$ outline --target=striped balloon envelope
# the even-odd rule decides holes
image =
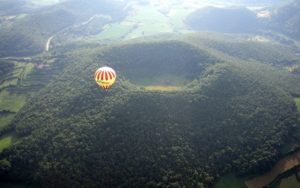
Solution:
[[[106,90],[110,88],[115,82],[116,78],[116,73],[112,68],[108,67],[105,66],[98,69],[95,73],[95,80],[97,84],[101,87]]]

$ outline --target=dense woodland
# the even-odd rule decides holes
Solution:
[[[253,12],[245,8],[225,8],[209,7],[205,7],[194,12],[190,14],[186,20],[186,23],[191,27],[196,30],[207,31],[211,31],[227,33],[250,33],[255,32],[262,27],[262,23],[256,16]]]
[[[59,57],[60,61],[66,63],[66,68],[28,102],[17,115],[12,124],[21,141],[1,153],[0,171],[2,178],[33,182],[43,187],[146,187],[211,187],[220,176],[233,171],[240,175],[259,174],[268,171],[281,155],[280,150],[288,136],[293,130],[298,122],[295,104],[288,90],[283,90],[280,84],[271,83],[270,78],[280,77],[283,73],[267,65],[235,59],[230,59],[220,52],[216,55],[213,49],[202,50],[198,41],[198,46],[179,40],[131,43],[108,48],[97,48],[85,50],[74,50]],[[132,79],[128,71],[141,72],[150,78],[160,70],[160,74],[177,75],[186,82],[173,81],[185,90],[170,92],[143,90],[143,85],[154,84],[156,79],[145,83],[138,73]],[[94,70],[101,65],[109,65],[115,67],[119,75],[117,84],[108,92],[102,91],[93,81]],[[181,57],[183,52],[192,58],[178,69],[176,69],[185,57]],[[151,57],[162,57],[153,62]],[[287,76],[289,80],[294,80],[293,76]],[[173,67],[167,70],[165,66]]]
[[[110,45],[88,41],[75,42],[71,39],[99,33],[105,24],[119,22],[129,13],[124,9],[124,2],[105,0],[81,0],[67,1],[42,9],[25,6],[26,2],[0,0],[0,15],[13,15],[13,17],[0,20],[0,56],[32,56],[27,58],[21,57],[9,57],[0,59],[0,123],[6,122],[5,126],[0,125],[0,139],[10,135],[13,144],[0,151],[0,182],[19,182],[40,187],[159,187],[213,188],[220,177],[232,173],[242,178],[264,174],[282,157],[300,147],[299,136],[299,115],[293,97],[300,97],[300,53],[298,43],[295,39],[299,39],[299,5],[297,1],[282,7],[271,10],[273,17],[266,20],[257,18],[255,13],[245,8],[217,8],[209,7],[198,10],[190,14],[185,21],[190,29],[203,31],[192,34],[176,35],[167,34],[154,37],[146,37]],[[113,67],[117,73],[117,82],[110,91],[104,91],[95,84],[93,76],[96,69],[105,65]],[[175,90],[151,90],[146,86],[174,86]],[[53,45],[49,52],[44,51],[47,39],[55,35]],[[219,22],[220,18],[227,20],[230,27],[225,27]],[[255,1],[241,0],[234,0],[230,2],[250,3]],[[4,98],[15,102],[7,108]],[[224,31],[228,34],[217,34]],[[211,33],[202,30],[218,32]]]
[[[300,27],[300,11],[299,13],[300,6],[300,2],[296,0],[294,2],[283,7],[278,10],[273,18],[274,25],[274,29],[275,28],[285,34],[294,38],[298,40],[300,39],[300,32],[298,28]]]

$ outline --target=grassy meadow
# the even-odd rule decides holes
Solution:
[[[0,152],[1,152],[5,149],[11,146],[13,140],[13,136],[11,135],[6,135],[1,138],[0,139]]]
[[[229,174],[229,175],[222,177],[217,183],[214,188],[247,188],[247,187],[242,179],[237,177],[233,174]]]

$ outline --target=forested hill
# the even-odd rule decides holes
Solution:
[[[275,25],[276,29],[287,35],[299,40],[300,38],[300,29],[299,31],[300,25],[300,2],[296,0],[291,3],[277,10],[274,16],[273,17],[273,21]]]
[[[256,16],[254,12],[251,11],[246,8],[226,8],[210,7],[206,7],[198,10],[192,13],[187,17],[186,22],[190,27],[196,30],[209,31],[221,32],[226,33],[248,33],[257,32],[258,29],[261,29],[262,25],[260,21]]]
[[[280,147],[297,122],[296,108],[290,95],[277,84],[270,85],[267,74],[276,74],[273,69],[258,63],[242,61],[230,61],[212,52],[178,40],[170,41],[142,42],[101,49],[78,50],[68,53],[62,57],[65,62],[73,62],[55,79],[30,100],[13,121],[19,141],[9,149],[1,153],[1,176],[7,178],[33,181],[44,187],[180,187],[211,187],[219,176],[233,171],[241,175],[266,172],[279,156]],[[96,68],[103,65],[113,66],[119,75],[116,85],[108,92],[103,91],[93,82],[93,75]],[[157,82],[162,85],[171,84],[180,89],[172,91],[156,91],[144,89]],[[130,78],[128,72],[135,73],[148,70],[145,80],[142,73]],[[170,66],[169,72],[164,68]],[[179,80],[172,80],[176,76]]]
[[[300,2],[297,0],[283,2],[276,5],[279,2],[274,2],[271,6],[261,7],[262,9],[254,10],[252,6],[244,7],[237,6],[229,7],[217,7],[211,6],[197,9],[188,15],[185,20],[186,25],[194,30],[205,31],[210,31],[224,33],[247,33],[264,35],[267,33],[274,36],[272,37],[276,40],[280,40],[284,43],[294,43],[294,40],[287,40],[286,36],[290,37],[299,41],[300,37],[299,27],[300,29]],[[264,17],[259,17],[259,11],[266,11],[270,13]],[[255,4],[255,1],[241,1],[238,3]],[[260,1],[262,4],[271,2],[264,2]],[[282,35],[278,35],[279,32]]]
[[[79,25],[85,22],[95,15],[106,15],[112,20],[117,20],[122,18],[126,14],[123,10],[123,3],[114,1],[100,0],[102,1],[94,0],[85,1],[83,0],[74,0],[70,1],[64,1],[58,4],[48,7],[44,7],[21,13],[14,11],[13,18],[0,22],[1,29],[0,34],[0,56],[28,56],[40,53],[44,50],[48,39],[52,36],[56,35],[74,25]],[[9,3],[4,1],[1,3]],[[10,14],[8,11],[6,14]]]
[[[196,44],[201,44],[208,48],[215,49],[231,56],[237,58],[250,61],[256,61],[265,64],[267,64],[278,67],[282,67],[289,66],[300,63],[299,50],[300,49],[280,44],[265,37],[258,38],[254,36],[250,36],[244,35],[239,36],[228,34],[225,35],[219,34],[201,32],[190,36],[190,41]]]

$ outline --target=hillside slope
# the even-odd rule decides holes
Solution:
[[[33,181],[45,187],[177,187],[181,186],[192,187],[210,187],[220,175],[233,171],[242,174],[261,173],[269,169],[279,155],[279,149],[285,138],[293,129],[297,121],[296,109],[293,99],[278,84],[270,85],[266,75],[274,70],[257,70],[258,63],[229,62],[189,44],[177,41],[162,41],[154,43],[146,43],[126,44],[110,48],[69,52],[65,61],[75,62],[65,68],[62,75],[56,78],[27,103],[13,122],[20,141],[1,154],[1,177]],[[185,62],[188,69],[180,68],[181,72],[175,69],[167,74],[186,78],[190,66],[194,71],[191,78],[185,80],[181,91],[168,92],[144,90],[140,82],[133,83],[135,79],[143,79],[141,74],[131,79],[126,71],[137,72],[146,66],[151,74],[162,69],[161,76],[166,73],[164,66],[176,66],[181,60],[181,51],[195,58]],[[97,87],[93,80],[94,69],[102,65],[109,65],[115,67],[119,75],[117,84],[108,92],[103,91]],[[148,52],[149,57],[156,55],[160,57],[153,61],[149,58],[140,59],[141,52]],[[147,83],[153,84],[155,80]],[[154,64],[156,69],[151,68]]]
[[[79,0],[65,1],[54,6],[32,10],[25,15],[18,17],[7,23],[1,24],[0,37],[0,56],[30,56],[42,52],[45,48],[46,42],[50,37],[67,28],[79,23],[84,22],[94,15],[97,14],[110,16],[112,20],[119,19],[125,15],[125,13],[122,9],[122,3],[103,0],[100,1],[92,0],[87,1]]]
[[[291,3],[285,6],[278,9],[272,19],[274,23],[276,29],[285,34],[295,39],[299,40],[300,38],[300,33],[299,29],[300,25],[300,2],[296,0]]]
[[[224,8],[210,7],[206,7],[197,10],[192,13],[187,17],[186,21],[187,25],[195,30],[206,31],[210,31],[226,33],[250,33],[254,32],[262,27],[260,21],[253,12],[245,8]]]

